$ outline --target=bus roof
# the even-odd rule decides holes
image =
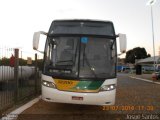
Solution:
[[[50,33],[47,35],[51,36],[58,35],[91,35],[108,36],[115,37],[115,33],[113,23],[110,21],[105,21],[91,20],[83,19],[85,20],[80,19],[76,20],[54,20],[51,25],[48,33]]]
[[[99,20],[85,19],[61,19],[57,20],[53,20],[52,22],[89,22],[96,23],[94,22],[99,23],[108,23],[108,22],[112,23],[112,21],[107,21]]]

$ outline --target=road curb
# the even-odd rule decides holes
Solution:
[[[11,112],[5,116],[0,119],[1,120],[15,120],[18,116],[19,114],[23,112],[23,111],[27,109],[36,103],[41,99],[41,96],[38,97],[30,101],[24,105]]]
[[[155,84],[159,84],[160,86],[160,82],[154,82],[150,80],[141,78],[134,77],[132,76],[128,76],[131,78],[141,80],[147,82],[154,83]]]

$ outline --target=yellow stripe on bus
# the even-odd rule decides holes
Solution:
[[[54,80],[56,84],[57,89],[67,91],[65,90],[70,90],[71,89],[77,85],[79,81],[75,80],[68,80],[58,79],[54,79]]]
[[[84,89],[83,89],[76,85],[79,85],[77,84],[83,81],[74,80],[70,80],[58,79],[54,79],[56,86],[58,90],[66,91],[77,92],[90,92],[94,93],[99,91],[99,88],[92,90],[86,89],[88,88]]]

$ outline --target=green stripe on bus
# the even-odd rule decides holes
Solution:
[[[79,81],[77,85],[71,89],[73,90],[78,88],[80,90],[95,90],[99,89],[101,85],[102,85],[104,81],[95,81],[91,80],[93,81],[87,80],[85,81]]]

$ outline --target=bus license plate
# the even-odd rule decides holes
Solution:
[[[72,100],[83,100],[83,97],[73,96],[72,95]]]

